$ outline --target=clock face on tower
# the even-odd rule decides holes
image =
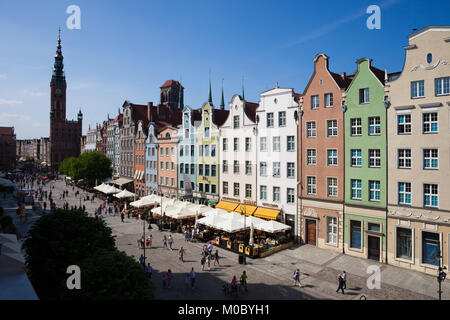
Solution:
[[[62,94],[62,90],[59,88],[57,88],[55,92],[56,96],[61,96]]]

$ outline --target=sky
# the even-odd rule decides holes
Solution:
[[[282,88],[294,88],[295,92],[302,93],[313,71],[313,58],[322,52],[329,56],[331,72],[356,72],[356,61],[363,57],[371,58],[375,67],[392,72],[402,71],[405,56],[403,47],[407,45],[407,36],[417,29],[430,25],[450,25],[450,0],[317,1],[217,0],[168,1],[160,0],[46,0],[40,1],[0,0],[0,126],[14,126],[18,140],[49,136],[50,96],[50,82],[57,42],[58,28],[62,27],[62,47],[67,84],[67,119],[75,119],[79,109],[84,113],[83,134],[91,126],[117,114],[126,99],[136,104],[159,103],[159,87],[168,79],[180,80],[185,88],[185,104],[197,109],[208,99],[209,78],[212,83],[213,103],[218,106],[223,82],[226,105],[234,94],[241,94],[244,83],[246,101],[258,102],[261,93],[274,87],[277,81]],[[366,22],[371,15],[365,12],[370,5],[378,5],[381,10],[381,29],[368,30]],[[72,14],[66,12],[70,4],[80,7],[80,29],[68,29],[66,22]]]

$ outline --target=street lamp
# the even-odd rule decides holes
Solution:
[[[246,241],[245,233],[246,227],[246,207],[241,206],[241,214],[244,214],[244,252],[242,253],[243,257],[242,262],[243,260],[243,264],[246,265],[246,257],[245,253]]]
[[[439,285],[439,290],[438,292],[439,296],[439,300],[441,300],[442,291],[441,288],[441,283],[446,280],[446,276],[447,274],[443,271],[447,269],[445,266],[442,266],[442,258],[440,250],[440,247],[438,250],[437,257],[439,260],[439,264],[437,280]]]

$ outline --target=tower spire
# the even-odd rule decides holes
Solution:
[[[245,100],[244,84],[244,75],[242,78],[242,99]]]
[[[220,106],[223,111],[225,106],[224,101],[224,95],[223,84],[223,80],[225,79],[222,79],[222,89],[221,102]]]
[[[64,68],[61,41],[61,28],[59,28],[58,35],[57,48],[55,57],[54,68],[52,76],[52,82],[57,81],[64,81],[65,77],[63,69]]]
[[[209,92],[208,101],[211,105],[212,103],[212,97],[211,82],[211,76],[209,79]]]

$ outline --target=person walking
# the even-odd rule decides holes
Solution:
[[[149,235],[146,240],[146,245],[147,249],[149,246],[149,241],[150,243],[149,237]]]
[[[163,240],[163,245],[165,249],[168,249],[167,243],[167,239],[166,235],[164,235]]]
[[[344,270],[341,276],[343,280],[343,289],[346,289],[346,285],[347,277],[345,270]]]
[[[167,273],[167,280],[168,288],[171,288],[171,280],[172,282],[173,275],[170,269],[169,269]]]
[[[301,270],[297,269],[295,270],[294,271],[294,286],[298,285],[296,284],[298,283],[301,289],[302,287],[302,285],[300,281],[300,271]]]
[[[149,262],[147,265],[147,273],[149,277],[150,280],[152,276],[152,268]]]
[[[185,251],[183,247],[181,247],[179,251],[179,260],[183,262],[184,264],[184,258],[183,260],[184,253]]]
[[[247,289],[247,280],[248,278],[245,270],[244,270],[241,276],[240,282],[242,287],[245,289],[245,292],[249,291]]]
[[[212,255],[210,252],[207,256],[207,263],[208,271],[212,270],[211,269],[210,266],[211,268],[211,261],[213,258],[212,259]]]
[[[345,293],[344,294],[343,283],[343,279],[341,274],[339,274],[338,279],[338,287],[336,291],[337,294],[339,291],[340,289],[344,295]]]
[[[149,242],[149,248],[153,247],[152,246],[152,241],[153,237],[151,233],[148,238]]]
[[[140,259],[139,257],[139,261],[144,268],[145,268],[145,259],[143,255],[141,253]]]
[[[193,266],[190,272],[191,288],[194,289],[195,281],[195,277],[196,277],[194,269],[194,268]]]
[[[202,255],[201,261],[202,271],[204,271],[205,267],[206,259],[204,255]]]
[[[172,235],[169,235],[168,241],[169,245],[171,251],[173,251],[172,244],[173,246],[173,239]]]
[[[238,296],[238,292],[237,281],[236,276],[233,276],[231,284],[232,294],[236,297]]]
[[[140,240],[141,246],[141,248],[145,248],[145,239],[143,235],[142,236]]]
[[[220,266],[219,260],[219,256],[218,251],[217,249],[214,256],[214,265],[215,267],[216,263]]]
[[[121,212],[121,222],[124,223],[124,217],[125,217],[123,212]]]

